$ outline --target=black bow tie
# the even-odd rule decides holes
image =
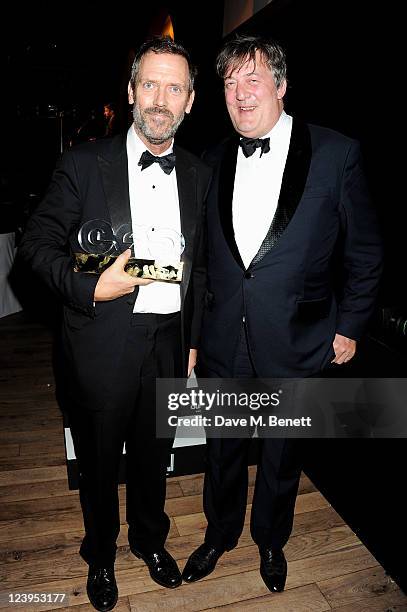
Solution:
[[[250,156],[255,152],[256,148],[261,148],[261,152],[260,157],[264,154],[268,153],[270,150],[270,139],[269,137],[262,139],[258,138],[258,139],[242,137],[240,141],[240,145],[244,154],[246,158]]]
[[[171,173],[175,165],[176,157],[174,153],[169,154],[164,156],[155,156],[146,150],[142,154],[139,161],[138,165],[144,170],[155,162],[159,164],[162,170],[167,174]]]

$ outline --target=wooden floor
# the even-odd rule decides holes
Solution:
[[[22,313],[0,319],[1,402],[0,407],[0,609],[14,610],[19,607],[25,611],[59,609],[82,611],[94,609],[87,603],[86,588],[87,567],[77,553],[83,529],[77,492],[68,490],[67,484],[61,418],[55,400],[50,358],[51,334],[40,324],[26,321]],[[146,567],[129,552],[123,513],[116,568],[120,596],[116,611],[184,610],[190,612],[201,610],[299,612],[337,610],[341,612],[382,612],[407,611],[407,599],[386,575],[378,563],[307,478],[303,476],[296,505],[293,535],[285,549],[289,567],[286,589],[282,594],[269,594],[260,577],[258,552],[250,537],[247,519],[244,532],[237,548],[223,556],[213,574],[200,582],[173,590],[161,588],[151,580]],[[202,474],[168,480],[167,510],[172,519],[168,548],[182,568],[192,550],[202,541],[205,525],[202,509]],[[9,605],[9,593],[65,593],[70,602],[61,604]],[[251,494],[256,470],[250,469]],[[124,491],[120,490],[121,506],[123,511]]]

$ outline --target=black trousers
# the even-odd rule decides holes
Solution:
[[[124,442],[126,450],[126,517],[129,528],[128,534],[130,547],[145,553],[152,552],[163,546],[169,531],[170,521],[164,510],[166,487],[166,473],[173,439],[156,439],[156,418],[155,385],[157,377],[182,377],[181,326],[179,313],[169,315],[133,314],[115,385],[115,399],[107,410],[70,414],[71,429],[79,468],[79,489],[85,529],[85,533],[80,552],[85,561],[90,564],[105,567],[114,564],[116,549],[116,542],[120,529],[118,490],[119,469]]]
[[[259,440],[260,450],[250,524],[252,538],[259,547],[283,548],[289,538],[292,528],[295,503],[301,471],[299,444],[300,440],[263,438]],[[246,509],[248,488],[248,453],[251,439],[207,438],[207,467],[204,484],[204,509],[208,524],[205,537],[206,542],[220,549],[230,550],[236,546],[243,529]],[[256,374],[250,357],[245,326],[243,325],[234,367],[234,378],[255,378]],[[204,376],[209,377],[212,373],[200,372]]]

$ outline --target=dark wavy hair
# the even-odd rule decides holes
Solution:
[[[216,70],[219,77],[225,79],[233,70],[241,68],[245,63],[251,60],[256,64],[256,51],[259,51],[267,66],[269,67],[273,74],[276,87],[279,88],[286,78],[286,58],[283,49],[275,42],[269,39],[255,36],[237,35],[235,37],[224,44],[219,53],[216,60]]]

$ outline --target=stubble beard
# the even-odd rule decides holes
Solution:
[[[165,108],[151,107],[147,108],[141,111],[136,101],[133,105],[133,119],[135,127],[140,131],[149,143],[156,145],[162,144],[173,138],[183,120],[185,115],[184,111],[176,117],[172,112]],[[165,132],[158,133],[159,129],[155,129],[148,124],[146,116],[145,115],[159,113],[170,118],[172,122]]]

